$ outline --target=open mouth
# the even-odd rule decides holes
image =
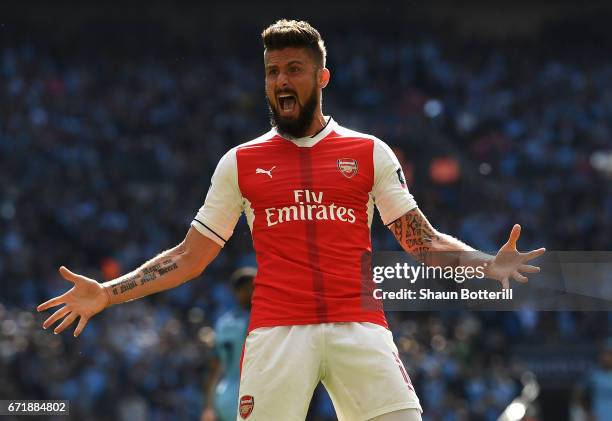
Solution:
[[[283,94],[278,96],[278,101],[280,108],[283,112],[290,112],[294,109],[297,102],[295,96],[290,94]]]

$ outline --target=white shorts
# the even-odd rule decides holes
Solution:
[[[238,421],[304,421],[316,385],[321,381],[331,397],[339,421],[367,420],[383,414],[404,409],[415,408],[422,412],[419,400],[401,361],[390,331],[376,324],[364,322],[349,322],[255,328],[246,338],[240,383]]]

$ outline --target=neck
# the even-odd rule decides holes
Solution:
[[[312,136],[321,131],[322,128],[326,125],[326,121],[320,109],[315,113],[315,115],[310,125],[305,133],[303,137],[308,137]]]

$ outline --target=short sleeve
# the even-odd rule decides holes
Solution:
[[[211,179],[211,184],[204,203],[197,213],[191,225],[201,233],[222,246],[231,236],[238,220],[243,210],[243,199],[238,184],[236,153],[235,148],[225,154],[219,162]]]
[[[375,204],[378,209],[384,224],[388,225],[409,211],[417,207],[417,203],[412,195],[408,190],[402,169],[397,158],[388,145],[379,139],[375,138],[373,151],[374,169],[374,184],[372,192]]]

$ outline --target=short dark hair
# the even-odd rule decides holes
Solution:
[[[289,47],[302,47],[308,49],[312,54],[317,65],[325,68],[326,56],[326,48],[319,32],[306,21],[301,21],[282,19],[267,27],[261,34],[265,50],[277,50]]]
[[[230,284],[234,289],[238,289],[248,282],[252,281],[256,275],[257,269],[254,267],[246,266],[248,267],[243,267],[236,270],[231,274],[230,279]]]

